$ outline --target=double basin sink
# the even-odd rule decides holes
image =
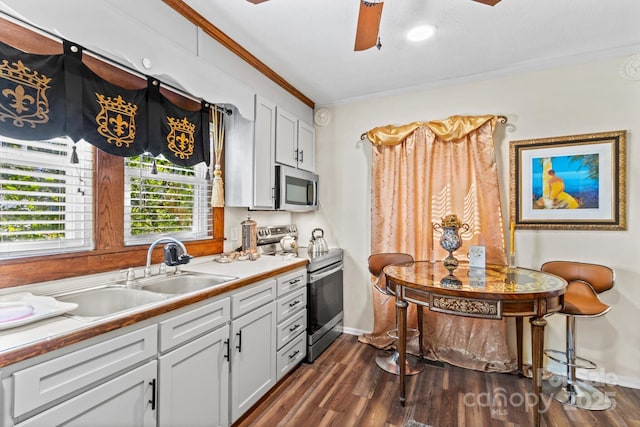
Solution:
[[[94,320],[131,310],[166,299],[173,296],[198,291],[215,287],[236,279],[238,277],[202,273],[185,272],[169,275],[162,275],[136,280],[132,285],[114,284],[103,285],[75,291],[54,295],[57,300],[70,303],[75,303],[79,306],[66,314],[84,320]]]

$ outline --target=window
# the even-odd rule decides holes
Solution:
[[[149,154],[125,159],[125,241],[126,245],[149,243],[162,236],[169,236],[183,240],[196,240],[212,236],[212,218],[209,206],[209,184],[206,178],[208,168],[203,163],[192,167],[183,167],[169,162],[160,155],[155,159],[156,167],[154,172],[153,159]]]
[[[0,136],[0,259],[93,249],[92,180],[93,148],[82,140],[76,146],[79,162],[73,165],[70,160],[74,144],[69,138],[59,138],[48,141],[22,141]]]

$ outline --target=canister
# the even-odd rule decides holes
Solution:
[[[257,231],[256,222],[251,219],[249,215],[241,224],[242,228],[242,250],[247,253],[257,253]]]

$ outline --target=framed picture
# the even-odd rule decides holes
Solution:
[[[516,228],[527,229],[608,230],[626,230],[626,131],[609,132],[517,141],[510,141],[510,216]]]

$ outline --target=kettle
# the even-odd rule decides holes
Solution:
[[[328,247],[327,243],[324,238],[324,231],[320,228],[315,228],[312,232],[311,239],[309,243],[308,252],[310,256],[315,256],[323,254],[328,252]]]
[[[284,252],[290,252],[296,249],[296,241],[295,237],[288,234],[283,237],[282,238],[279,243],[281,247]]]

